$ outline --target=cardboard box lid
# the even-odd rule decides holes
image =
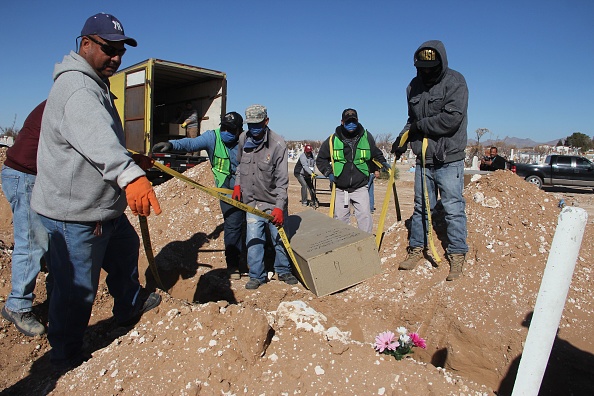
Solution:
[[[349,244],[356,243],[368,238],[373,238],[373,235],[362,231],[357,228],[323,214],[311,209],[288,216],[286,223],[287,234],[293,250],[298,251],[301,256],[308,258],[319,256]]]

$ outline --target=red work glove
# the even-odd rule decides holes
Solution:
[[[284,217],[283,212],[282,210],[278,208],[274,208],[271,213],[271,214],[273,217],[272,221],[274,225],[278,226],[282,226],[284,222]]]
[[[232,199],[239,201],[241,201],[241,189],[239,185],[235,185],[233,191],[232,195]]]
[[[159,215],[162,211],[151,184],[150,183],[146,176],[141,176],[130,183],[125,187],[125,191],[128,204],[133,214],[148,217],[150,214],[150,207],[153,207],[155,214]]]
[[[152,167],[154,163],[153,159],[145,155],[141,154],[132,154],[132,157],[134,161],[139,167],[145,171],[146,171]]]

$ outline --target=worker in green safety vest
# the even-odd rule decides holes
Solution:
[[[176,151],[195,152],[206,149],[212,168],[216,187],[233,190],[235,183],[235,176],[237,165],[237,153],[239,136],[243,131],[243,118],[238,112],[229,112],[222,119],[220,129],[210,130],[196,137],[179,139],[155,144],[152,150],[154,152],[165,152]],[[240,258],[243,250],[242,233],[245,222],[245,212],[233,206],[221,201],[220,205],[224,220],[224,240],[227,269],[230,279],[236,280],[240,278]]]
[[[370,173],[368,163],[374,159],[381,163],[384,168],[390,169],[380,149],[376,146],[373,136],[359,123],[357,111],[349,107],[343,111],[340,125],[336,128],[335,133],[323,142],[317,157],[316,164],[320,172],[330,179],[335,185],[336,189],[334,218],[350,224],[351,205],[353,206],[358,228],[371,234],[373,225],[369,199],[368,184]]]

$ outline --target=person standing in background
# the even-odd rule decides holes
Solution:
[[[313,178],[315,174],[315,158],[313,154],[313,149],[311,145],[307,144],[304,147],[304,151],[300,156],[294,168],[294,174],[301,186],[301,202],[303,206],[311,206],[315,208],[319,207],[319,203],[316,197],[315,191],[313,183]],[[308,191],[311,198],[311,200],[308,200]]]
[[[349,224],[351,213],[350,205],[353,206],[358,228],[366,233],[372,233],[373,223],[370,208],[368,185],[370,173],[369,164],[374,158],[388,170],[389,167],[381,151],[376,145],[373,136],[358,122],[358,115],[355,109],[349,108],[342,111],[341,125],[337,126],[334,133],[322,143],[316,162],[318,169],[335,184],[336,189],[334,218]]]
[[[503,170],[506,168],[506,162],[504,158],[498,155],[498,151],[497,147],[490,147],[490,156],[486,157],[481,160],[480,170],[488,171]]]
[[[177,123],[181,123],[182,128],[186,128],[186,137],[193,138],[199,136],[200,134],[198,130],[198,114],[197,110],[193,106],[192,102],[188,101],[185,105],[185,109],[180,116]]]

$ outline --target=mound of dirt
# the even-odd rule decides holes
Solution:
[[[351,394],[470,395],[509,394],[527,331],[527,321],[534,305],[559,214],[558,196],[541,191],[507,171],[499,171],[471,182],[464,192],[467,204],[469,254],[462,279],[445,283],[449,265],[431,258],[411,271],[397,271],[398,263],[405,255],[409,222],[397,222],[394,212],[385,220],[389,227],[380,250],[383,273],[341,292],[319,298],[300,285],[292,286],[273,280],[254,291],[245,289],[246,277],[234,282],[226,279],[221,214],[217,200],[180,181],[171,180],[155,188],[164,214],[149,217],[152,245],[164,290],[162,305],[146,314],[132,330],[117,328],[111,318],[111,299],[102,280],[86,340],[92,359],[61,377],[52,376],[47,361],[49,346],[45,337],[26,338],[5,321],[0,329],[0,344],[11,358],[0,357],[0,367],[7,377],[0,384],[7,393],[98,394]],[[591,299],[592,225],[588,223],[570,291],[541,394],[591,394],[594,345],[589,337],[594,305]],[[401,326],[416,332],[427,340],[427,350],[416,348],[414,354],[401,361],[376,353],[371,346],[377,333]],[[0,296],[9,293],[10,246],[0,250]],[[412,214],[412,183],[402,179],[397,184],[405,220]],[[207,163],[188,170],[185,174],[202,184],[212,187],[212,175]],[[434,214],[437,251],[442,258],[445,239],[443,214],[438,208]],[[291,177],[290,212],[302,211],[298,196],[298,183]],[[141,278],[149,287],[156,285],[141,251]],[[379,179],[376,183],[376,202],[380,205],[387,186]],[[321,211],[327,211],[328,195],[320,195]],[[42,317],[47,308],[40,304],[35,309]],[[43,289],[43,277],[39,277],[37,289]],[[128,214],[139,233],[138,221]],[[35,301],[46,301],[42,291]]]

